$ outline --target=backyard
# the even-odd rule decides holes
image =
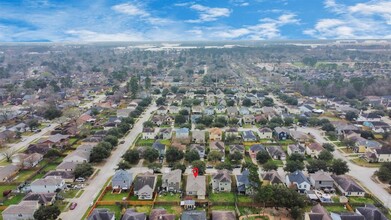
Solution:
[[[209,200],[213,202],[230,202],[234,203],[235,199],[235,197],[234,193],[231,193],[225,192],[223,193],[213,193],[209,194]]]
[[[181,199],[181,198],[180,194],[179,194],[168,193],[164,195],[160,195],[157,197],[157,201],[180,201]]]
[[[118,194],[119,193],[113,193],[110,191],[109,191],[103,196],[102,201],[122,201],[124,197],[127,198],[129,194],[129,192],[122,192]]]

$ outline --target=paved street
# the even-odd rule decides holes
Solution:
[[[390,195],[381,185],[376,183],[372,181],[371,177],[378,168],[371,168],[359,166],[353,163],[349,160],[336,149],[333,153],[335,158],[339,158],[347,162],[349,166],[350,170],[349,175],[360,181],[363,186],[367,188],[367,189],[384,203],[386,207],[391,208],[390,198],[391,199]],[[310,132],[319,143],[331,143],[324,138],[320,131],[314,128],[306,127],[298,127],[297,130],[307,133]]]
[[[151,106],[147,108],[145,112],[141,117],[134,125],[133,129],[129,133],[124,139],[125,143],[118,145],[111,155],[101,167],[96,167],[101,170],[91,181],[90,179],[89,185],[84,188],[84,192],[81,197],[69,200],[78,204],[74,210],[70,210],[66,212],[61,213],[60,218],[64,220],[75,220],[75,216],[79,220],[84,214],[89,207],[92,201],[97,197],[99,192],[109,178],[115,173],[115,169],[122,156],[126,151],[132,145],[136,138],[142,131],[143,123],[149,119],[153,111],[157,109],[156,105],[152,104]],[[137,173],[146,171],[149,169],[142,167],[134,168]]]

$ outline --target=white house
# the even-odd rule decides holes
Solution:
[[[297,188],[298,191],[303,193],[308,190],[310,190],[311,185],[309,179],[300,171],[296,171],[287,175],[286,176],[286,185],[289,187],[293,185]]]
[[[81,150],[76,150],[66,156],[63,160],[63,162],[67,162],[84,163],[88,163],[90,160],[90,152]]]
[[[62,190],[65,186],[65,180],[60,177],[54,176],[48,176],[43,179],[38,179],[32,182],[31,185],[31,191],[34,193],[53,193],[57,191],[58,189]]]
[[[39,204],[38,201],[21,201],[19,204],[13,205],[8,206],[3,212],[2,210],[2,219],[7,220],[30,220],[34,219],[34,215],[35,211],[39,208]]]

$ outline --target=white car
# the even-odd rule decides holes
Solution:
[[[78,178],[74,181],[79,182],[84,182],[85,180],[85,178],[81,177]]]

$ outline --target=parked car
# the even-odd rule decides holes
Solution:
[[[84,182],[85,180],[85,178],[81,177],[79,177],[74,181],[79,182]]]
[[[72,204],[71,202],[70,209],[70,210],[74,210],[76,208],[77,204],[78,203],[73,202]]]
[[[118,143],[120,144],[124,144],[126,142],[123,140]]]

